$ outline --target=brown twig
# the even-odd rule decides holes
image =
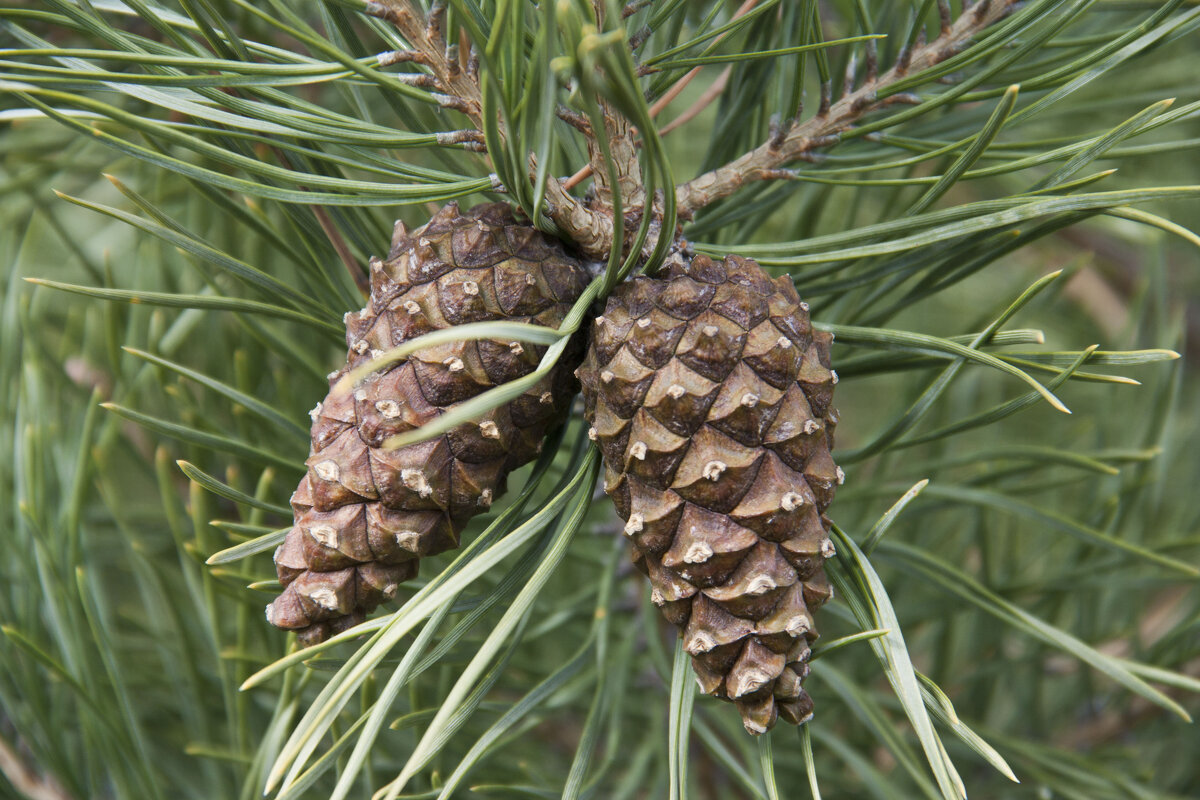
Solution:
[[[40,774],[24,760],[14,747],[6,740],[0,736],[0,771],[16,791],[29,800],[71,800],[70,795],[50,776]]]
[[[851,91],[828,107],[824,101],[816,116],[794,126],[780,139],[766,143],[727,164],[676,187],[679,212],[685,218],[704,206],[730,195],[747,183],[768,178],[783,165],[800,159],[848,129],[866,112],[878,107],[877,91],[901,79],[906,73],[926,69],[948,58],[981,31],[1009,13],[1018,0],[985,0],[968,9],[936,39],[906,52],[894,67],[875,81],[869,81],[856,90]]]
[[[575,187],[592,175],[592,165],[589,163],[581,168],[562,183],[562,189],[569,191]]]
[[[732,67],[726,67],[717,78],[693,104],[678,116],[662,127],[659,131],[660,136],[664,136],[692,120],[717,99],[727,86],[732,73]]]
[[[320,226],[343,265],[364,297],[368,296],[370,292],[369,278],[352,252],[338,228],[332,222],[327,212],[322,206],[313,204],[309,206]],[[271,151],[285,168],[294,170],[295,166],[285,151],[277,147],[271,147]],[[304,190],[308,187],[299,185],[300,190]]]
[[[556,110],[556,114],[558,118],[575,128],[586,136],[593,136],[594,134],[589,120],[585,115],[560,105]]]
[[[425,64],[426,60],[424,54],[414,50],[399,50],[395,51],[385,52],[376,56],[377,62],[379,66],[389,66],[401,63],[418,63]]]
[[[324,208],[316,204],[310,207],[323,231],[354,281],[355,285],[366,298],[370,293],[369,279],[357,260],[352,253],[337,227],[333,224]]]
[[[621,19],[626,19],[634,14],[643,8],[652,4],[653,0],[633,0],[633,2],[628,2],[623,8],[621,14]]]
[[[703,67],[694,67],[672,85],[650,108],[650,115],[655,116],[674,100],[699,73]],[[758,5],[759,0],[744,0],[741,6],[736,9],[731,17],[731,21],[742,17]],[[729,35],[728,31],[714,38],[710,47],[714,47]]]
[[[1132,697],[1127,707],[1107,707],[1087,721],[1066,730],[1055,744],[1069,750],[1084,750],[1100,746],[1114,739],[1129,734],[1141,724],[1154,717],[1164,717],[1169,713],[1159,705],[1141,697]],[[1188,615],[1190,590],[1184,586],[1161,591],[1140,619],[1136,635],[1099,643],[1094,647],[1108,657],[1130,658],[1137,649],[1151,646],[1182,624]],[[1054,656],[1046,666],[1056,674],[1071,674],[1082,667],[1076,660]],[[1173,669],[1177,673],[1194,678],[1200,675],[1200,658],[1193,658]],[[1177,698],[1187,690],[1166,685],[1162,690],[1170,697]]]

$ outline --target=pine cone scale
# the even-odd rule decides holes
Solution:
[[[535,369],[545,348],[508,341],[457,341],[426,347],[368,377],[350,394],[331,393],[314,411],[308,472],[292,498],[295,524],[274,556],[283,592],[267,609],[268,620],[279,627],[297,631],[303,644],[312,644],[361,622],[367,612],[396,595],[400,584],[416,575],[420,559],[456,547],[463,527],[503,492],[508,472],[535,457],[546,431],[566,419],[576,350],[568,349],[555,371],[517,399],[428,441],[389,451],[385,445],[394,436],[421,427],[457,404]],[[505,205],[479,206],[464,215],[451,203],[414,233],[397,223],[388,260],[370,260],[371,296],[364,310],[347,314],[347,366],[330,376],[331,386],[346,373],[404,342],[428,332],[470,322],[508,320],[558,327],[589,281],[584,268],[557,244],[532,227],[518,224]]]
[[[632,540],[634,564],[650,578],[653,603],[679,628],[702,691],[735,703],[749,732],[765,733],[779,716],[796,724],[811,717],[812,703],[801,687],[816,629],[811,612],[832,596],[821,565],[833,553],[824,512],[843,477],[829,454],[837,414],[830,407],[836,376],[829,367],[829,335],[813,331],[806,308],[787,279],[772,280],[752,261],[731,256],[721,263],[700,255],[687,264],[673,266],[663,279],[637,278],[617,288],[595,324],[587,358],[579,371],[591,433],[604,457],[608,490]]]

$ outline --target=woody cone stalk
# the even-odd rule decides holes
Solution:
[[[311,450],[307,472],[293,496],[294,526],[274,555],[283,592],[266,610],[270,623],[298,633],[302,645],[311,645],[363,621],[365,614],[395,595],[400,584],[416,575],[420,558],[454,548],[468,519],[484,511],[504,489],[507,473],[535,457],[547,432],[565,419],[575,388],[572,373],[579,354],[569,349],[553,371],[520,397],[429,441],[397,449],[385,448],[388,438],[417,428],[483,391],[533,372],[546,348],[517,342],[481,340],[430,346],[373,373],[351,392],[332,392],[312,411]],[[589,281],[586,271],[558,242],[515,220],[506,204],[482,205],[462,214],[453,202],[411,235],[398,223],[388,260],[372,259],[368,307],[346,316],[348,353],[345,367],[330,376],[331,386],[350,370],[409,340],[428,332],[470,322],[506,320],[558,327]]]
[[[830,334],[812,329],[807,308],[786,276],[772,281],[754,261],[730,255],[721,263],[699,254],[689,262],[672,265],[661,279],[639,277],[618,287],[593,325],[588,355],[579,371],[592,435],[604,455],[606,485],[632,542],[634,563],[651,579],[653,600],[668,620],[680,628],[702,692],[735,703],[750,734],[764,734],[780,716],[797,725],[812,717],[812,701],[801,687],[816,630],[812,613],[833,595],[822,565],[834,553],[825,512],[843,475],[830,456],[837,415],[830,402],[837,377],[829,362]]]

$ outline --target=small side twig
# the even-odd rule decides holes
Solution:
[[[370,294],[369,278],[360,266],[337,227],[333,224],[324,208],[320,206],[314,205],[310,207],[319,224],[345,267],[350,274],[356,286],[365,297]]]
[[[953,23],[951,6],[948,0],[938,0],[937,4],[939,16],[941,35],[945,36],[950,33]]]
[[[651,30],[647,25],[642,27],[629,36],[627,42],[630,50],[636,52],[648,39],[652,34]]]
[[[652,4],[654,0],[632,0],[623,7],[621,14],[622,19],[626,19],[636,13],[640,10]]]
[[[376,57],[379,66],[388,66],[400,63],[405,63],[412,62],[424,64],[428,64],[427,58],[421,52],[414,50],[397,50],[381,53]]]
[[[485,140],[481,132],[472,129],[446,132],[439,132],[436,136],[438,145],[464,145],[466,149],[479,152],[486,152]]]
[[[587,136],[592,136],[593,132],[590,121],[585,115],[563,106],[558,106],[556,110],[556,114],[559,118]]]
[[[874,40],[869,40],[864,44],[865,58],[865,65],[864,84],[874,84],[878,78],[879,62],[877,45]]]
[[[343,265],[364,297],[369,296],[370,292],[369,278],[350,249],[339,229],[333,223],[324,207],[315,204],[309,206],[320,226]],[[279,148],[271,147],[272,151],[281,164],[290,169],[296,169],[286,152]],[[308,187],[300,186],[302,190]]]
[[[727,86],[732,73],[732,67],[727,66],[705,91],[691,106],[660,129],[658,134],[665,135],[689,122],[697,116],[717,99]]]
[[[29,800],[71,800],[71,796],[50,776],[41,775],[23,759],[16,749],[5,739],[0,736],[0,771],[16,791]]]
[[[445,0],[434,0],[430,7],[427,17],[425,29],[425,39],[433,45],[441,44],[444,49],[445,43],[444,32],[444,23],[446,8]]]
[[[392,76],[402,83],[419,88],[428,88],[440,91],[445,89],[434,76],[424,73],[402,73]]]
[[[841,100],[844,100],[854,93],[857,71],[857,54],[852,53],[848,60],[843,78]]]

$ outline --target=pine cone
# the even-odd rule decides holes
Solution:
[[[652,581],[652,598],[669,621],[680,627],[703,693],[734,701],[750,734],[766,733],[780,716],[797,725],[811,717],[812,701],[800,686],[808,671],[809,645],[817,636],[812,613],[833,595],[822,565],[834,553],[825,511],[844,475],[829,455],[838,414],[830,405],[836,374],[829,367],[830,334],[812,330],[807,308],[786,276],[773,282],[754,261],[730,255],[722,264],[700,254],[688,264],[672,266],[663,279],[640,277],[618,287],[593,325],[591,345],[580,371],[588,418],[605,460],[606,485],[633,543],[633,561]]]
[[[416,576],[419,558],[454,548],[468,520],[488,507],[504,489],[507,473],[536,457],[546,432],[564,421],[576,388],[572,374],[582,348],[569,349],[553,372],[515,400],[430,441],[390,451],[382,446],[388,438],[417,428],[482,391],[533,372],[546,348],[509,341],[479,340],[430,346],[369,376],[352,394],[330,394],[312,411],[311,452],[306,475],[291,499],[295,525],[274,555],[278,576],[285,589],[267,609],[267,619],[278,627],[296,631],[305,647],[361,622],[367,612],[394,596],[400,583]],[[469,322],[507,320],[558,327],[589,281],[586,271],[560,244],[528,225],[518,224],[505,204],[481,205],[462,215],[452,202],[412,235],[398,222],[388,261],[371,260],[371,296],[366,309],[346,315],[348,353],[346,366],[330,376],[331,386],[352,368],[401,343],[431,331]]]

